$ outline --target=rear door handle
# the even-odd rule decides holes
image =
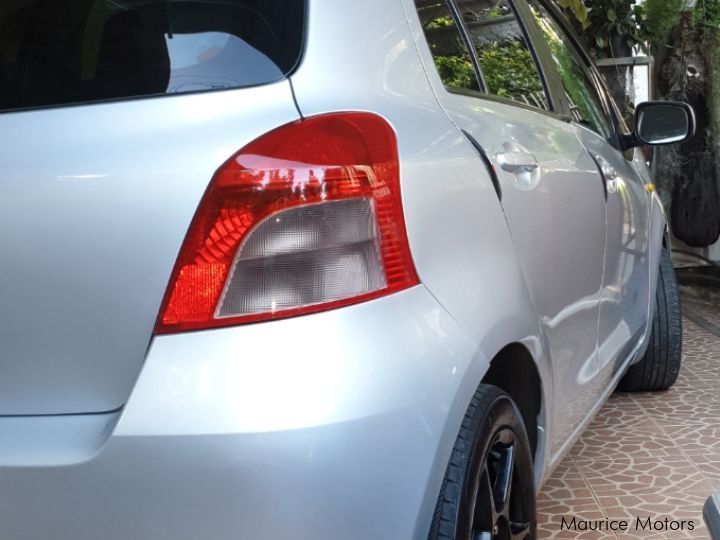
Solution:
[[[510,150],[496,154],[496,159],[501,168],[506,171],[513,173],[527,172],[531,172],[538,167],[537,161],[532,154],[518,150]]]
[[[608,193],[615,193],[617,189],[617,181],[618,175],[616,169],[605,159],[602,156],[590,154],[600,173],[601,179],[603,186],[606,201],[608,197]]]
[[[599,165],[602,173],[606,180],[611,181],[615,180],[618,176],[616,169],[606,160],[601,156],[597,155],[595,159]]]

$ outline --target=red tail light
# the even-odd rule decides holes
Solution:
[[[179,255],[156,326],[156,333],[171,333],[280,318],[326,310],[379,297],[419,283],[409,252],[400,194],[397,145],[393,129],[380,117],[367,113],[340,113],[318,116],[288,124],[257,139],[238,152],[216,172],[196,212]]]

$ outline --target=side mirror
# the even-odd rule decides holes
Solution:
[[[624,143],[625,149],[643,145],[661,145],[679,143],[687,140],[695,134],[695,115],[691,106],[683,102],[665,101],[651,101],[638,104],[635,111],[635,126],[633,134],[625,137]]]

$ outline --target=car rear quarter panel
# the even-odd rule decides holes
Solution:
[[[523,342],[534,356],[544,383],[550,382],[539,326],[515,253],[502,209],[484,164],[455,125],[446,117],[430,88],[401,2],[370,1],[359,4],[351,0],[311,0],[305,59],[291,78],[299,108],[304,116],[344,110],[367,110],[386,117],[397,133],[401,166],[402,193],[411,250],[421,281],[476,343],[476,360],[452,368],[459,371],[461,382],[437,405],[448,408],[445,422],[427,427],[443,431],[416,530],[426,533],[448,457],[464,412],[491,359],[502,347],[513,342]],[[348,27],[338,21],[348,21]]]
[[[108,427],[113,433],[100,448],[90,440],[84,445],[78,434],[87,415],[49,417],[38,427],[50,433],[33,453],[9,443],[0,447],[0,538],[30,540],[58,539],[159,540],[295,539],[344,540],[427,538],[427,530],[413,538],[415,522],[451,400],[472,358],[481,372],[487,359],[476,358],[476,345],[422,285],[377,300],[297,318],[154,338],[138,382],[119,420]],[[24,420],[0,434],[28,442],[32,421]],[[95,453],[83,457],[80,446]]]
[[[193,214],[215,170],[237,150],[266,131],[298,118],[288,81],[259,88],[26,111],[0,114],[0,164],[0,250],[3,254],[0,279],[0,415],[84,413],[114,410],[125,403],[141,368],[173,265]]]

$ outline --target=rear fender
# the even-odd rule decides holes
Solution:
[[[363,3],[362,10],[354,0],[312,0],[304,61],[291,78],[299,109],[303,117],[339,111],[369,111],[381,115],[395,128],[399,146],[402,197],[412,255],[421,281],[471,339],[476,349],[473,357],[448,363],[447,380],[455,380],[457,385],[442,405],[446,412],[415,530],[415,538],[426,538],[449,457],[465,412],[494,355],[510,343],[522,343],[532,354],[544,384],[552,380],[538,321],[492,179],[482,159],[461,132],[444,114],[429,84],[403,5],[376,0]],[[355,27],[363,28],[362,39],[343,39],[344,28],[337,27],[337,20],[346,20],[348,12],[353,14]],[[540,449],[537,478],[542,477],[544,449]],[[543,388],[540,394],[547,395],[551,389]],[[543,410],[546,418],[552,414]]]

